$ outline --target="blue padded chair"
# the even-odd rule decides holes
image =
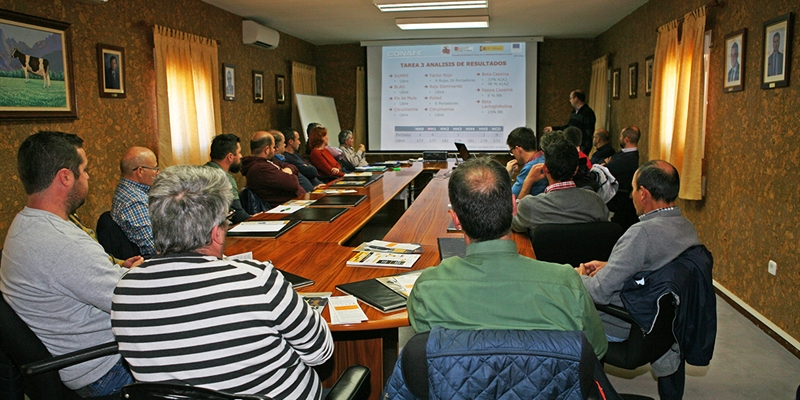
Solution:
[[[256,195],[250,188],[244,187],[240,193],[240,198],[241,204],[244,210],[251,215],[256,214],[260,212],[267,211],[271,208],[269,204]]]

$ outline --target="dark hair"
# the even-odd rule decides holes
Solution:
[[[490,157],[480,157],[468,160],[461,164],[452,172],[448,187],[449,198],[453,209],[458,217],[464,232],[474,241],[485,241],[498,239],[510,232],[513,213],[511,182],[509,175],[504,166]]]
[[[625,128],[621,133],[622,137],[626,137],[628,138],[630,143],[635,144],[637,144],[639,140],[640,136],[640,132],[638,127],[632,125]]]
[[[353,135],[353,132],[349,130],[343,130],[339,133],[338,138],[338,140],[340,144],[344,144],[348,137]]]
[[[309,149],[314,149],[320,146],[323,142],[322,138],[328,134],[328,132],[326,128],[320,125],[311,129],[309,136],[308,145]]]
[[[643,187],[647,188],[654,200],[670,203],[675,201],[679,193],[680,185],[680,180],[678,172],[670,163],[662,160],[652,160],[641,165],[637,170],[635,176],[635,185],[638,191]]]
[[[290,140],[294,140],[294,135],[296,131],[298,134],[298,140],[302,140],[302,136],[296,129],[290,128],[286,128],[281,131],[284,135],[284,139],[287,143]]]
[[[315,128],[321,126],[321,124],[317,122],[313,122],[309,123],[306,129],[306,132],[309,137],[313,128]]]
[[[213,160],[223,160],[229,153],[235,155],[237,148],[237,144],[240,144],[240,139],[237,135],[228,133],[229,134],[221,134],[216,136],[212,141],[210,149],[210,158]]]
[[[527,152],[539,150],[539,144],[536,135],[533,130],[527,127],[517,127],[507,136],[507,145],[513,148],[514,147],[518,146]]]
[[[574,90],[572,94],[575,97],[582,102],[586,103],[586,97],[585,93],[581,90],[577,89],[579,90]]]
[[[274,139],[272,134],[268,134],[257,140],[251,140],[250,144],[251,154],[255,154],[259,153],[264,150],[268,146],[274,144]]]
[[[601,141],[605,142],[609,141],[610,137],[610,133],[605,129],[600,128],[596,130],[593,135],[597,136]]]
[[[545,165],[553,179],[560,182],[572,180],[577,168],[579,159],[577,149],[573,144],[562,138],[556,138],[544,148]]]
[[[574,126],[568,126],[564,131],[564,138],[575,146],[580,146],[582,141],[582,137],[583,133],[582,133],[581,129]]]
[[[65,168],[71,170],[77,180],[80,175],[79,167],[83,160],[77,150],[83,146],[83,140],[76,135],[55,131],[41,131],[26,138],[18,150],[17,161],[18,173],[28,195],[40,192],[48,188],[59,171]]]

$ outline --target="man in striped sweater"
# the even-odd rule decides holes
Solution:
[[[157,255],[120,281],[114,292],[111,317],[113,332],[136,380],[150,382],[176,382],[235,393],[261,394],[276,399],[320,399],[322,391],[319,378],[311,366],[322,364],[333,354],[333,339],[325,321],[304,302],[271,263],[248,260],[224,260],[223,252],[227,224],[226,217],[231,199],[230,185],[222,171],[198,166],[175,166],[167,169],[158,176],[149,194],[149,208]]]

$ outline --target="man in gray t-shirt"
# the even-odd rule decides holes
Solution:
[[[0,289],[6,301],[39,338],[51,354],[58,355],[113,341],[110,319],[111,299],[116,284],[127,270],[111,262],[101,245],[67,219],[84,201],[88,190],[87,159],[79,136],[57,132],[40,132],[27,138],[20,147],[18,155],[18,172],[27,194],[27,205],[14,219],[6,237],[0,271]],[[132,380],[118,354],[92,360],[59,370],[60,376],[65,385],[84,397],[100,396],[114,393]],[[142,260],[138,256],[125,261],[124,266],[128,268]]]

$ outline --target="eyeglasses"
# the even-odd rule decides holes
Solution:
[[[152,170],[159,173],[160,169],[158,166],[155,167],[141,166],[135,168],[134,167],[133,171],[137,171],[136,170],[141,168],[144,169]]]
[[[509,150],[509,154],[512,156],[514,156],[514,151],[516,148],[516,146],[514,147]]]

